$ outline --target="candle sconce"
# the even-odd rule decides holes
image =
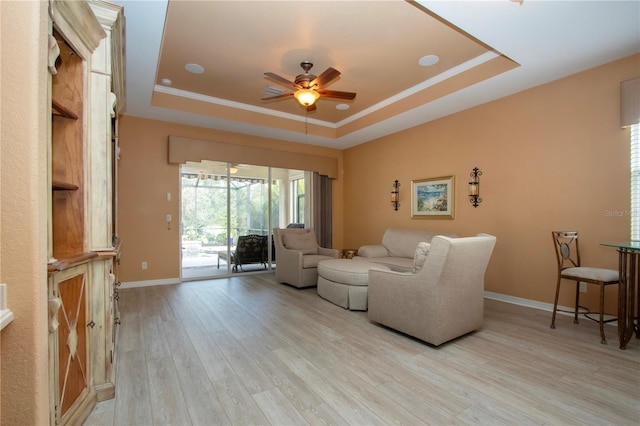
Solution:
[[[399,202],[399,188],[400,184],[398,180],[395,180],[392,191],[391,192],[391,203],[394,208],[395,211],[397,211],[400,205]]]
[[[471,180],[469,183],[469,192],[470,202],[475,208],[482,202],[482,198],[479,197],[479,177],[483,173],[475,166],[470,174]]]

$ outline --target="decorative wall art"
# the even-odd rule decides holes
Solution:
[[[412,191],[411,195],[412,199],[411,213],[413,218],[444,219],[454,219],[454,176],[441,177],[415,180],[412,181]]]

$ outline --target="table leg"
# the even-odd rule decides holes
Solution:
[[[620,248],[619,250],[619,263],[620,279],[618,292],[619,296],[618,305],[618,333],[620,345],[620,349],[625,349],[627,344],[635,332],[636,336],[640,336],[640,329],[637,322],[638,318],[636,314],[636,310],[640,305],[640,292],[638,292],[638,256],[639,252],[635,250],[629,250]]]

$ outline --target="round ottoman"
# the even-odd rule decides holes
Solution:
[[[370,269],[385,270],[391,270],[389,267],[379,264],[374,263],[358,258],[352,259],[339,259],[323,260],[318,263],[318,276],[317,291],[319,296],[335,304],[347,309],[367,311],[368,281],[368,272]]]

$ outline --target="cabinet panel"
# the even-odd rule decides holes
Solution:
[[[88,389],[87,362],[87,325],[86,274],[82,273],[58,283],[58,292],[61,304],[58,332],[59,388],[61,416],[65,416],[71,405]]]
[[[91,375],[91,364],[89,353],[92,343],[93,323],[90,303],[90,267],[88,263],[84,263],[52,274],[49,281],[49,307],[50,311],[49,320],[50,342],[51,351],[50,360],[50,371],[52,383],[52,424],[74,424],[82,421],[89,413],[96,401]]]

